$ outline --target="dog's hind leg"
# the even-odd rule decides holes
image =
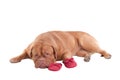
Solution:
[[[84,57],[84,61],[87,62],[91,61],[90,60],[91,55],[90,52],[88,52],[84,50],[79,50],[76,54],[76,56],[80,57]]]

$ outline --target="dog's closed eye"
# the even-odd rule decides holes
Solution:
[[[47,52],[45,54],[44,52],[44,57],[49,57],[51,54]]]
[[[38,57],[38,54],[35,54],[34,57]]]

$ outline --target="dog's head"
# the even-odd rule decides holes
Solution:
[[[50,64],[55,62],[57,57],[54,47],[53,47],[49,45],[43,45],[39,44],[41,45],[33,45],[29,50],[29,54],[28,52],[29,57],[33,60],[36,68],[47,68]]]

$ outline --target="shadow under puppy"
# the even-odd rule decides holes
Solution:
[[[85,32],[77,31],[48,31],[50,32],[43,33],[37,36],[37,37],[23,52],[23,53],[18,56],[11,59],[10,60],[11,63],[15,63],[19,62],[23,59],[29,58],[33,60],[36,68],[48,68],[50,70],[56,71],[60,69],[62,65],[63,64],[58,63],[54,63],[59,60],[63,60],[64,65],[69,68],[75,67],[77,65],[73,58],[71,57],[75,56],[84,57],[84,61],[88,62],[90,60],[90,56],[94,53],[98,53],[102,55],[101,56],[107,59],[110,59],[111,57],[111,55],[104,50],[100,48],[96,40],[92,36]]]

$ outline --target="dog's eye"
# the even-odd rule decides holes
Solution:
[[[47,57],[51,54],[48,53],[44,53],[44,56]]]
[[[45,53],[45,55],[49,55],[49,53]]]
[[[37,55],[39,54],[35,54],[35,57],[39,56]]]

